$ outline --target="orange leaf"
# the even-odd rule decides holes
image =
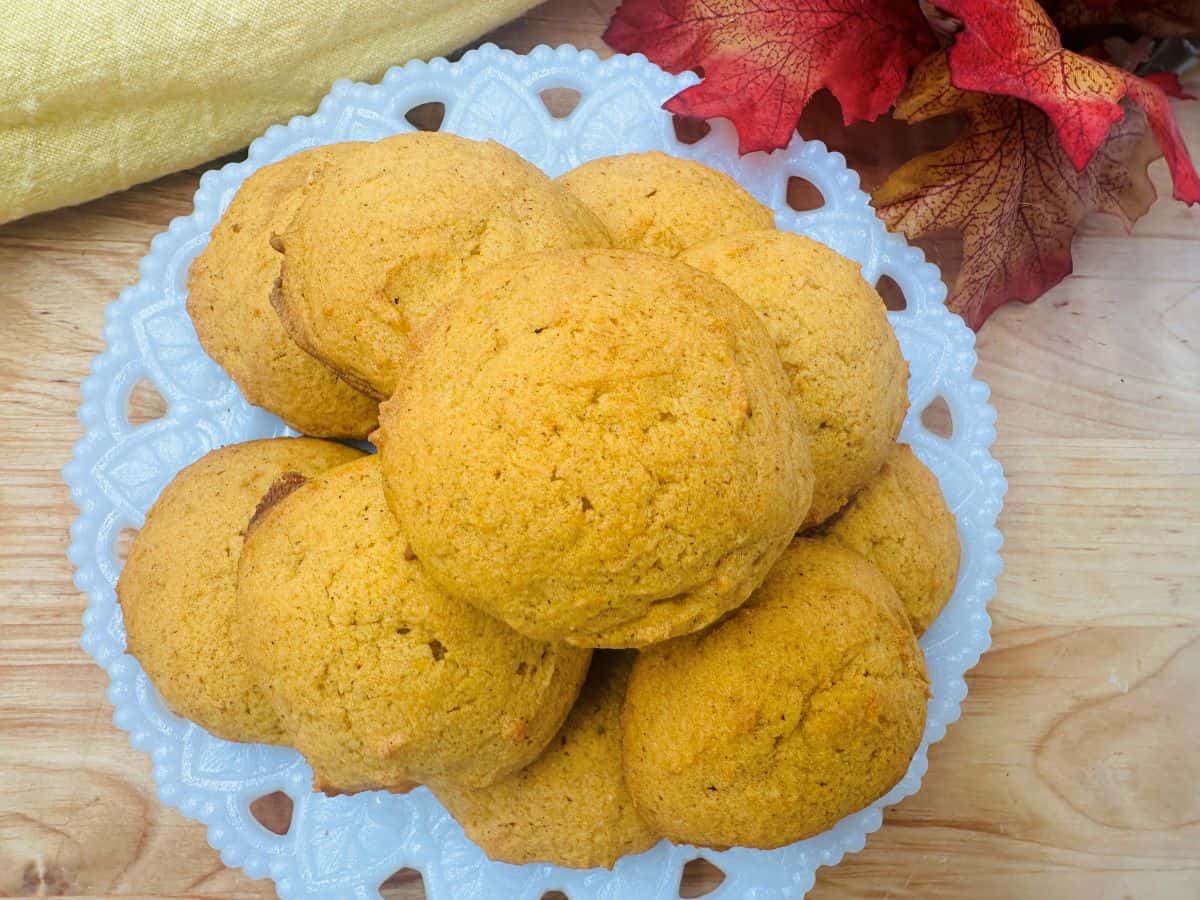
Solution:
[[[1157,85],[1104,62],[1063,49],[1057,27],[1035,0],[934,0],[939,7],[961,19],[964,25],[948,55],[952,83],[959,88],[1021,98],[1039,107],[1050,117],[1063,147],[1076,169],[1083,170],[1103,143],[1112,125],[1125,115],[1119,100],[1127,97],[1143,109],[1161,147],[1173,179],[1175,197],[1189,204],[1200,202],[1200,180],[1172,114],[1166,93]]]
[[[620,52],[642,52],[653,62],[674,73],[701,66],[705,79],[670,99],[664,107],[680,115],[703,118],[728,117],[738,130],[740,153],[784,147],[789,142],[801,113],[815,91],[826,87],[839,99],[845,122],[874,119],[889,109],[904,85],[910,69],[937,44],[916,0],[623,0],[605,31],[604,40]]]
[[[951,85],[945,52],[929,57],[916,71],[894,114],[909,123],[958,112],[968,118],[967,129],[950,146],[915,158],[898,169],[874,192],[872,201],[885,223],[912,238],[948,230],[962,232],[963,263],[947,303],[977,330],[996,308],[1011,300],[1031,303],[1072,271],[1070,247],[1077,224],[1093,209],[1116,215],[1129,227],[1148,210],[1156,195],[1145,169],[1158,155],[1146,132],[1144,115],[1133,109],[1112,129],[1103,145],[1083,171],[1077,171],[1063,150],[1046,115],[1034,106],[1009,97],[962,91]]]

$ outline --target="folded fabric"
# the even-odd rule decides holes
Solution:
[[[140,0],[19,0],[5,10],[6,23],[0,30],[0,222],[63,205],[77,203],[199,163],[246,145],[269,125],[312,110],[336,79],[376,80],[392,65],[449,52],[533,6],[536,0],[324,0],[159,0],[153,4]]]

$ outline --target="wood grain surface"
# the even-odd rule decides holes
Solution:
[[[892,809],[864,852],[820,873],[812,898],[985,898],[989,900],[1193,900],[1200,897],[1200,222],[1200,211],[1162,200],[1128,237],[1114,221],[1091,219],[1075,243],[1076,274],[1033,306],[1001,309],[979,335],[980,367],[999,412],[997,455],[1005,465],[1011,488],[1002,519],[1006,568],[992,609],[994,646],[972,673],[962,719],[934,749],[921,793]],[[0,856],[0,896],[53,895],[163,898],[272,896],[271,885],[225,868],[206,842],[203,828],[156,801],[148,762],[112,724],[104,674],[77,647],[84,599],[73,586],[65,553],[73,510],[58,474],[80,432],[75,416],[79,382],[100,349],[104,305],[137,277],[137,261],[173,216],[188,213],[199,172],[186,172],[82,206],[0,227]],[[516,51],[544,42],[596,47],[612,4],[566,0],[546,4],[491,37]],[[902,158],[903,144],[930,139],[908,131],[890,145],[841,127],[818,109],[804,119],[803,134],[827,137],[872,179]],[[1200,152],[1200,103],[1177,107],[1185,137]],[[389,897],[420,898],[419,876],[406,872],[390,882]],[[710,889],[720,875],[700,870],[685,879],[686,896]],[[152,394],[134,398],[133,415],[150,419],[160,411]],[[1160,162],[1152,171],[1161,196],[1171,192]],[[953,266],[953,245],[933,248]]]

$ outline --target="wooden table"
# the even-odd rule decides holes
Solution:
[[[921,792],[891,811],[865,851],[820,874],[812,897],[1150,900],[1200,898],[1200,211],[1162,200],[1128,237],[1110,220],[1089,220],[1075,244],[1076,274],[1034,306],[1001,309],[980,334],[980,375],[991,383],[1001,433],[996,448],[1012,486],[1002,519],[1006,570],[992,606],[994,646],[972,673],[962,719],[930,753],[930,769]],[[186,172],[70,210],[46,214],[0,228],[0,799],[0,896],[39,894],[156,897],[270,897],[271,885],[225,868],[206,842],[203,828],[156,801],[148,762],[112,724],[104,675],[77,647],[84,598],[74,589],[65,553],[73,510],[58,474],[80,432],[75,416],[79,381],[101,348],[103,306],[134,279],[150,238],[189,208],[199,173]],[[492,37],[517,51],[545,41],[597,47],[611,3],[548,3]],[[1192,152],[1200,154],[1200,104],[1178,107]],[[416,878],[399,878],[387,891],[392,897],[420,897]],[[689,893],[704,890],[714,879],[703,872],[688,880]],[[1161,195],[1170,193],[1160,162],[1152,170]],[[137,400],[135,414],[153,416],[153,400]]]

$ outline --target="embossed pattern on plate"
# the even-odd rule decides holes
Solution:
[[[377,86],[338,82],[314,115],[271,128],[251,145],[247,159],[202,176],[192,214],[174,220],[140,263],[141,278],[106,309],[105,346],[83,384],[79,417],[85,432],[63,473],[80,513],[72,525],[69,553],[78,587],[89,596],[81,644],[109,674],[115,723],[130,734],[134,747],[151,755],[160,799],[207,826],[209,840],[227,865],[274,879],[281,897],[377,898],[382,881],[404,866],[420,870],[430,900],[538,899],[546,890],[562,890],[572,899],[677,898],[683,864],[703,856],[727,876],[710,898],[798,898],[812,886],[815,870],[860,849],[881,823],[882,809],[915,792],[927,767],[927,749],[956,718],[967,690],[963,678],[989,644],[988,603],[1001,567],[996,521],[1006,486],[1000,466],[990,455],[995,417],[986,385],[974,379],[974,335],[944,307],[945,289],[934,266],[881,225],[841,156],[797,137],[785,151],[739,158],[730,124],[721,120],[696,144],[681,144],[661,102],[695,80],[693,75],[670,76],[637,55],[603,59],[567,46],[518,55],[488,45],[455,61],[416,62],[391,70]],[[276,417],[247,404],[236,387],[201,350],[184,307],[187,268],[242,181],[255,169],[307,147],[346,140],[370,140],[413,129],[404,114],[414,106],[434,101],[446,104],[442,130],[504,142],[554,176],[599,155],[654,149],[696,159],[727,172],[776,212],[777,225],[813,236],[861,263],[868,281],[889,275],[905,294],[906,308],[890,315],[912,370],[912,408],[901,436],[936,473],[957,517],[964,556],[954,599],[922,639],[933,689],[924,740],[904,779],[874,805],[848,817],[828,832],[775,851],[711,851],[666,844],[619,861],[613,870],[576,871],[545,865],[513,866],[489,861],[427,791],[330,798],[310,791],[311,769],[293,750],[225,742],[169,712],[126,646],[114,589],[119,567],[115,546],[123,529],[139,527],[153,499],[178,470],[219,445],[289,432]],[[283,836],[266,830],[250,813],[251,802],[279,790],[293,798],[292,824]],[[130,390],[142,379],[153,384],[167,402],[164,417],[135,427],[125,415]],[[821,191],[824,206],[798,213],[785,203],[790,176],[804,177]],[[580,91],[580,102],[566,118],[551,117],[538,94],[559,86]],[[951,410],[952,434],[940,438],[921,425],[922,410],[940,396]]]

